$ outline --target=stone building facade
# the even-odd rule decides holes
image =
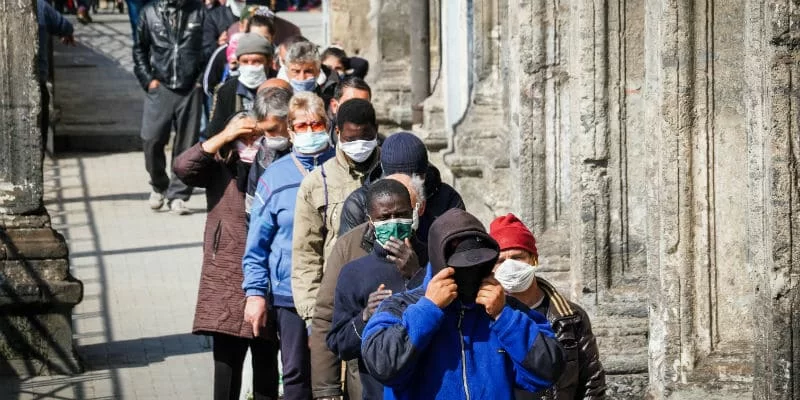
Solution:
[[[433,0],[431,6],[432,95],[424,102],[425,121],[413,129],[427,142],[434,161],[466,199],[468,209],[487,223],[495,216],[514,211],[533,228],[539,242],[542,274],[589,311],[609,376],[610,398],[728,399],[735,397],[800,400],[800,289],[800,219],[798,105],[800,78],[800,3],[796,0],[585,0]],[[376,90],[375,101],[383,123],[410,127],[408,2],[396,0],[331,1],[331,40],[369,59],[374,67],[367,79]]]

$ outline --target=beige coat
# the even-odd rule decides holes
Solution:
[[[337,149],[336,156],[317,168],[304,178],[298,191],[295,213],[292,252],[292,293],[298,314],[305,320],[310,321],[313,316],[317,296],[324,270],[324,263],[334,245],[338,235],[342,206],[349,194],[363,185],[365,178],[378,166],[380,159],[380,150],[376,148],[375,152],[362,166],[356,166],[341,150]]]

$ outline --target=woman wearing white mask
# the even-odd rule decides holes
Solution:
[[[241,287],[243,277],[241,264],[247,235],[245,205],[245,192],[248,172],[259,148],[272,130],[268,91],[264,96],[258,95],[252,116],[247,113],[236,114],[224,130],[208,140],[194,146],[176,158],[174,169],[176,175],[188,184],[206,189],[208,212],[205,226],[202,267],[193,326],[193,333],[212,337],[214,368],[214,400],[239,399],[244,359],[249,348],[253,357],[253,392],[255,399],[277,398],[277,340],[274,326],[264,328],[255,335],[249,324],[244,323],[245,294]]]
[[[245,33],[240,36],[236,50],[237,67],[238,75],[234,78],[230,78],[214,92],[214,97],[208,126],[206,130],[206,137],[212,137],[223,130],[231,116],[242,111],[250,111],[253,107],[258,87],[267,80],[273,52],[273,46],[261,35],[254,33]]]
[[[268,320],[274,320],[280,339],[283,373],[284,399],[311,399],[310,359],[306,326],[296,310],[292,294],[291,276],[292,260],[292,236],[297,194],[301,181],[315,169],[321,169],[324,162],[332,158],[335,153],[327,134],[328,121],[322,100],[313,93],[304,92],[294,95],[289,104],[289,123],[293,146],[292,152],[269,166],[260,177],[252,209],[245,253],[243,260],[244,280],[242,286],[247,297],[244,313],[244,319],[252,329],[254,335],[258,336]]]
[[[604,399],[606,390],[605,372],[599,357],[598,347],[592,331],[588,314],[576,304],[567,300],[548,282],[541,277],[537,277],[535,272],[539,262],[535,238],[529,229],[513,214],[496,218],[490,225],[490,236],[497,241],[500,248],[500,254],[494,270],[494,277],[509,295],[534,310],[544,315],[551,324],[557,339],[562,345],[567,353],[565,370],[555,385],[544,393],[531,393],[517,390],[515,398],[520,400],[535,399]]]

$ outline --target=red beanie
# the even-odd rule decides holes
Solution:
[[[497,217],[490,225],[490,236],[498,242],[501,251],[511,249],[520,249],[525,250],[533,254],[533,256],[538,257],[535,238],[529,229],[513,214],[510,213],[505,216]]]

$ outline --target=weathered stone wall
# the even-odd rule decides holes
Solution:
[[[533,228],[540,248],[541,274],[589,311],[608,375],[610,399],[666,398],[687,399],[800,399],[800,346],[793,333],[800,332],[799,260],[800,196],[797,167],[800,145],[797,86],[800,81],[800,4],[797,0],[737,1],[647,0],[641,1],[479,0],[441,3],[442,13],[432,12],[440,26],[441,56],[433,94],[426,101],[424,123],[414,128],[428,145],[432,159],[466,199],[467,209],[485,222],[512,210]]]
[[[0,71],[0,374],[14,374],[22,376],[52,373],[74,373],[80,370],[73,348],[71,310],[82,299],[82,284],[70,275],[66,245],[63,237],[51,228],[50,219],[42,205],[43,190],[41,136],[38,120],[41,107],[36,65],[38,29],[34,0],[0,0]]]
[[[330,33],[331,43],[339,43],[350,54],[362,56],[370,61],[370,71],[366,79],[373,90],[373,104],[380,124],[384,126],[384,130],[411,126],[411,102],[409,52],[409,2],[397,0],[330,0]]]

